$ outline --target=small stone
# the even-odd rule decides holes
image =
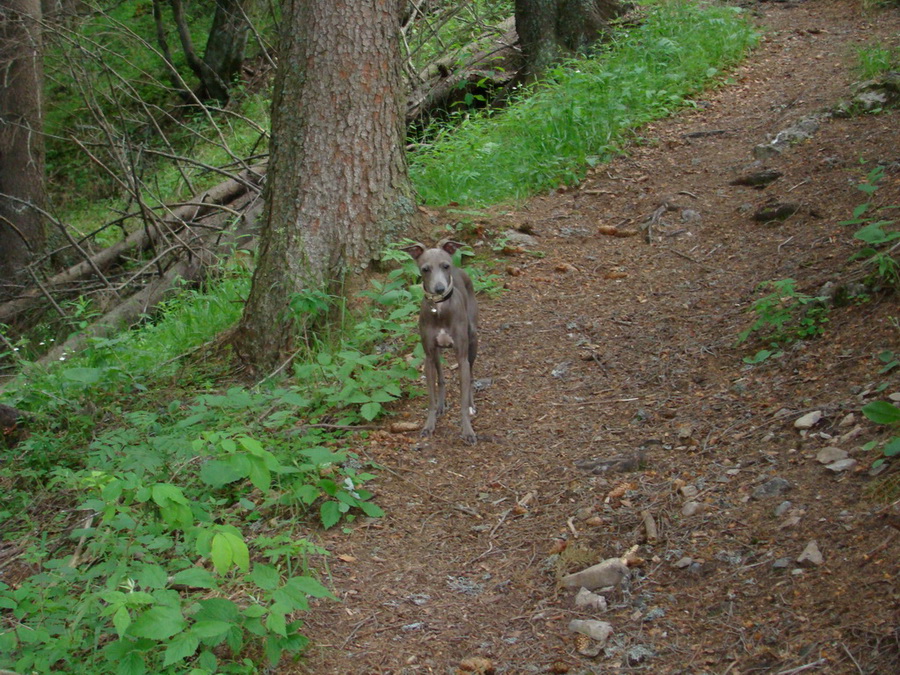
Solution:
[[[690,501],[685,503],[681,510],[682,515],[689,517],[697,514],[704,510],[704,505],[700,503],[694,501]]]
[[[652,607],[642,618],[642,620],[648,622],[665,617],[666,613],[664,608],[658,607]]]
[[[688,567],[694,562],[692,558],[688,556],[685,556],[680,559],[674,563],[676,568],[683,569]]]
[[[508,243],[520,246],[535,246],[538,244],[538,240],[534,237],[528,234],[514,230],[508,230],[502,235]]]
[[[656,657],[656,651],[645,645],[636,645],[629,649],[626,655],[626,658],[629,666],[636,666],[652,658]]]
[[[594,593],[582,587],[579,591],[575,598],[575,606],[592,610],[603,612],[607,611],[607,601],[605,597]]]
[[[819,566],[823,564],[824,560],[822,553],[821,553],[815,540],[811,540],[801,554],[797,559],[797,563],[802,566]]]
[[[893,393],[892,393],[888,396],[889,400],[895,403],[900,403],[900,392],[895,392]]]
[[[855,423],[856,418],[855,414],[851,412],[846,415],[839,423],[839,427],[846,427],[851,425]]]
[[[848,457],[848,453],[844,449],[829,446],[818,451],[816,457],[817,461],[823,464],[830,464],[837,461],[846,459]]]
[[[851,458],[848,458],[839,460],[827,465],[826,468],[835,473],[840,473],[852,469],[857,465],[857,461]]]
[[[790,565],[790,558],[781,558],[777,560],[772,565],[773,569],[787,569]]]
[[[753,498],[758,499],[771,497],[780,495],[792,488],[792,486],[786,479],[779,477],[773,477],[755,489],[752,494]]]
[[[794,527],[800,523],[801,519],[801,515],[793,515],[789,517],[778,526],[780,530],[786,529]]]
[[[570,631],[586,635],[597,642],[601,645],[605,644],[608,639],[613,632],[613,628],[608,622],[596,620],[584,620],[574,619],[569,622],[568,627]]]
[[[589,590],[600,588],[619,586],[629,573],[628,568],[619,558],[612,558],[578,572],[565,576],[560,580],[563,586],[569,588],[583,587]]]
[[[697,487],[693,485],[685,485],[680,488],[681,493],[686,499],[691,499],[695,497],[700,493]]]
[[[552,377],[556,378],[560,378],[565,377],[569,370],[570,364],[569,362],[562,362],[555,367],[551,372]]]
[[[810,429],[823,418],[823,413],[819,409],[808,413],[795,420],[794,425],[795,429]]]
[[[775,510],[775,517],[781,517],[791,508],[792,504],[791,502],[786,500],[781,503]]]

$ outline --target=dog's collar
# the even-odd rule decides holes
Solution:
[[[451,282],[447,289],[441,294],[426,294],[427,298],[432,305],[432,312],[437,312],[437,305],[448,300],[452,296],[454,289],[451,279]]]

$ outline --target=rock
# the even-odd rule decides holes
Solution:
[[[823,564],[824,559],[815,540],[811,540],[801,554],[797,559],[797,563],[802,566],[819,566]]]
[[[468,674],[477,675],[493,675],[496,671],[491,660],[483,657],[469,657],[461,660],[457,672],[458,675]]]
[[[638,470],[643,462],[645,456],[642,448],[633,453],[625,455],[617,455],[609,457],[595,457],[576,461],[575,466],[582,470],[589,471],[593,474],[597,475],[609,472],[630,472]]]
[[[851,412],[846,415],[839,423],[838,427],[846,427],[850,426],[855,423],[856,419],[855,414]]]
[[[810,115],[802,119],[778,133],[774,139],[768,143],[757,145],[753,150],[753,156],[760,160],[780,155],[791,146],[809,139],[818,129],[823,115]]]
[[[780,569],[787,569],[790,565],[790,558],[780,558],[773,563],[772,567],[777,570]]]
[[[701,512],[705,510],[705,505],[694,501],[690,501],[685,503],[681,511],[682,515],[689,517]]]
[[[791,515],[779,525],[779,530],[787,529],[795,526],[799,524],[801,520],[801,515]]]
[[[697,487],[693,485],[685,485],[680,488],[681,493],[686,499],[691,499],[695,497],[700,493]]]
[[[759,486],[752,493],[753,498],[758,499],[773,497],[780,495],[790,490],[793,486],[786,479],[779,477],[774,477]]]
[[[762,189],[782,176],[782,172],[772,169],[762,169],[764,170],[755,171],[738,177],[730,182],[730,185],[741,186],[748,186]]]
[[[792,504],[791,502],[786,500],[781,503],[775,510],[775,517],[781,517],[791,508]]]
[[[493,382],[492,378],[479,378],[474,381],[473,384],[475,391],[483,391],[487,389],[491,386]]]
[[[889,400],[893,402],[894,403],[900,403],[900,392],[896,392],[892,393],[888,396]]]
[[[536,238],[528,234],[514,230],[508,230],[502,235],[508,243],[520,246],[535,246],[539,244]]]
[[[569,362],[562,362],[555,367],[551,372],[552,377],[557,378],[561,378],[565,377],[569,370],[570,364]]]
[[[803,415],[794,422],[794,427],[801,430],[810,429],[822,419],[823,415],[822,411],[816,410]]]
[[[600,646],[604,645],[613,632],[613,628],[608,622],[596,620],[584,620],[574,619],[569,622],[568,627],[570,631],[586,635],[600,644]]]
[[[578,572],[564,576],[561,580],[563,586],[569,588],[583,587],[589,590],[606,587],[618,587],[628,575],[628,567],[618,558],[612,558]]]
[[[648,646],[639,644],[629,649],[626,654],[626,658],[628,665],[634,667],[652,658],[656,657],[656,652]]]
[[[702,222],[702,216],[697,210],[687,208],[682,210],[680,216],[683,223],[690,224],[694,224]]]
[[[777,202],[764,205],[753,214],[753,219],[758,222],[784,221],[799,211],[800,207],[799,203],[787,202]]]
[[[846,459],[849,456],[847,452],[840,448],[830,446],[819,450],[816,456],[817,461],[823,464],[830,464],[837,461]]]
[[[601,612],[607,611],[607,601],[605,597],[594,593],[583,587],[579,591],[575,598],[575,606],[578,607]]]
[[[642,618],[643,621],[648,622],[665,617],[666,613],[665,609],[660,607],[652,607]]]
[[[834,462],[827,465],[826,468],[835,473],[840,473],[852,469],[857,465],[857,461],[851,458],[846,458]]]

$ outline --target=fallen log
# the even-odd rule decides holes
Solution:
[[[51,293],[66,286],[94,275],[96,270],[105,271],[130,253],[138,254],[160,242],[167,233],[156,227],[148,227],[133,232],[124,239],[42,282],[43,289],[38,286],[28,289],[18,297],[0,305],[0,323],[12,323],[21,313],[34,306],[46,292]],[[258,165],[205,191],[187,204],[170,206],[168,215],[162,217],[162,222],[171,226],[178,232],[190,227],[190,223],[212,212],[217,206],[228,203],[238,198],[260,183],[265,171],[265,165]]]

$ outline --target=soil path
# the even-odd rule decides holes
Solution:
[[[498,298],[481,298],[481,350],[475,375],[492,381],[477,397],[479,445],[468,448],[458,438],[455,395],[431,442],[379,431],[353,449],[386,467],[375,488],[388,517],[325,537],[333,585],[343,602],[317,604],[306,623],[313,644],[304,661],[279,672],[363,674],[462,673],[879,673],[900,672],[897,579],[900,539],[884,517],[867,470],[875,456],[858,448],[880,432],[859,415],[861,405],[900,388],[899,368],[879,376],[879,352],[898,348],[897,301],[889,297],[832,309],[825,333],[755,367],[741,361],[757,348],[735,348],[736,336],[750,321],[746,311],[764,280],[794,278],[800,290],[814,295],[825,282],[847,277],[854,229],[839,225],[865,197],[855,186],[878,162],[888,167],[877,199],[900,205],[900,114],[826,119],[812,139],[762,163],[784,175],[763,191],[729,183],[753,167],[752,149],[782,129],[849,96],[853,48],[879,37],[897,47],[900,8],[866,12],[856,0],[750,4],[767,34],[763,43],[727,85],[697,100],[697,108],[643,129],[627,155],[601,168],[578,188],[536,198],[519,212],[499,214],[485,226],[491,231],[526,227],[537,236],[539,256],[513,252],[498,268],[508,290]],[[576,609],[573,590],[559,588],[559,576],[632,550],[638,546],[629,581],[609,598],[607,613]],[[615,633],[594,659],[567,626],[575,617],[608,620]],[[825,446],[838,446],[860,461],[857,469],[833,474],[814,458]],[[799,212],[777,225],[754,222],[751,215],[767,202],[796,202]],[[598,474],[578,468],[576,461],[640,454],[640,459]],[[598,235],[601,224],[634,230],[656,213],[650,238]],[[824,557],[823,565],[799,566],[796,559],[813,539]],[[407,402],[398,414],[415,422],[424,418],[424,401]],[[802,435],[794,420],[816,409],[824,419]],[[773,478],[784,479],[788,491],[763,497],[756,490]],[[643,514],[654,517],[658,537],[649,540]]]

